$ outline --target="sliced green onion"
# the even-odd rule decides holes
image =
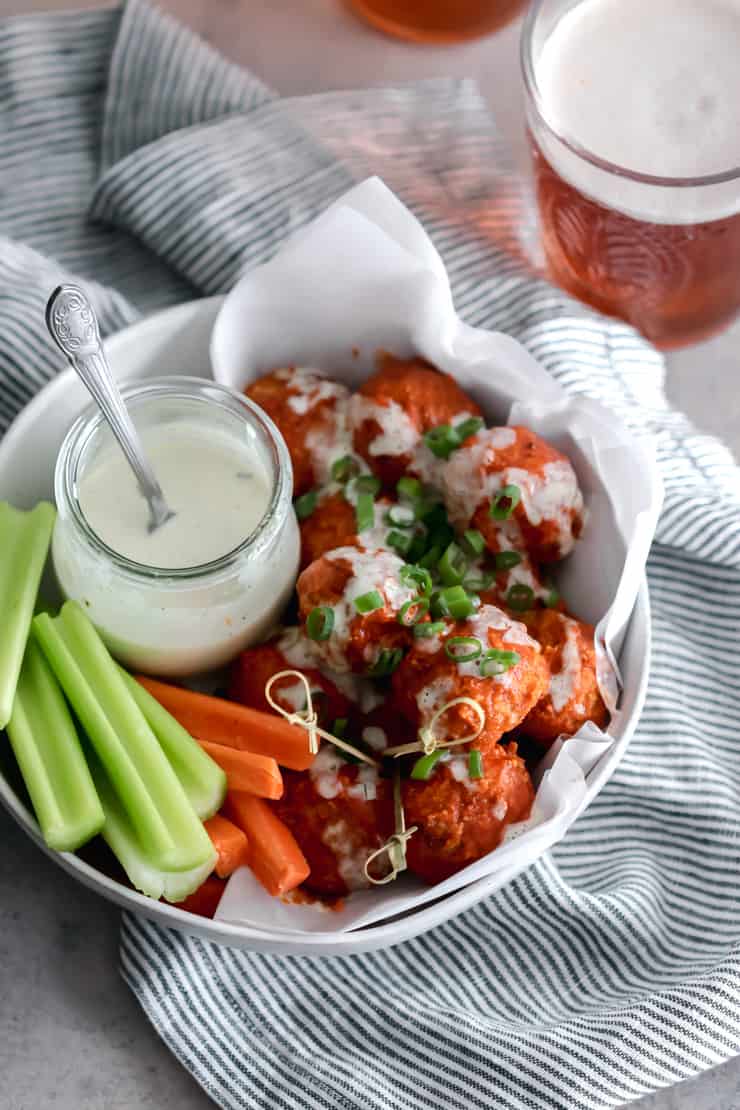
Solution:
[[[485,572],[478,576],[472,575],[464,579],[463,586],[467,591],[472,592],[486,591],[491,587],[494,581],[494,574],[490,572]]]
[[[428,528],[432,531],[437,527],[449,527],[449,520],[444,506],[440,502],[436,501],[431,503],[425,502],[421,502],[419,515],[424,521]]]
[[[456,619],[465,619],[473,614],[475,606],[470,596],[461,585],[454,585],[435,592],[432,596],[431,603],[431,612],[434,617],[445,617],[450,616]]]
[[[481,750],[476,749],[471,749],[469,753],[468,766],[468,774],[470,779],[481,779],[483,776],[483,762]]]
[[[392,674],[396,669],[400,663],[403,657],[403,653],[401,649],[393,649],[391,650],[382,650],[375,663],[369,670],[368,674],[374,677],[384,677]]]
[[[408,588],[416,588],[420,594],[426,597],[430,596],[432,592],[432,579],[427,569],[417,565],[406,564],[401,569],[399,573],[399,577],[402,584]]]
[[[480,556],[483,552],[485,548],[485,540],[481,532],[474,529],[464,531],[461,541],[461,544],[464,550],[473,557]]]
[[[414,535],[408,548],[405,553],[408,563],[415,563],[424,556],[427,548],[427,542],[426,537],[423,531],[419,531]]]
[[[534,591],[528,586],[524,584],[518,583],[510,587],[505,598],[506,604],[512,609],[516,611],[526,611],[533,607],[535,598]]]
[[[502,521],[510,518],[514,510],[521,500],[521,492],[518,486],[514,485],[506,485],[497,494],[492,502],[489,510],[489,514],[493,519]]]
[[[345,737],[348,725],[348,718],[336,718],[333,723],[331,729],[332,734],[341,740]]]
[[[372,590],[357,597],[354,601],[355,607],[360,614],[367,614],[384,607],[385,602],[382,596],[378,590]]]
[[[445,644],[445,653],[447,657],[456,662],[467,662],[479,658],[483,650],[481,642],[478,638],[471,636],[455,636],[449,638]]]
[[[450,455],[459,445],[459,438],[450,424],[442,424],[426,432],[423,438],[426,445],[435,456],[442,459],[448,459]]]
[[[432,545],[418,560],[418,564],[421,568],[428,569],[436,568],[441,557],[444,549],[437,545]]]
[[[405,627],[410,627],[414,626],[428,613],[430,605],[429,599],[425,597],[418,597],[406,602],[402,607],[398,615],[397,619],[400,624]]]
[[[386,534],[386,543],[400,556],[405,557],[412,545],[413,537],[407,532],[403,532],[396,529],[393,529]]]
[[[480,659],[479,668],[481,676],[486,677],[502,674],[520,662],[520,655],[516,652],[497,649],[488,649]]]
[[[355,510],[357,532],[360,533],[374,526],[375,520],[375,508],[373,495],[369,493],[364,492],[358,494]]]
[[[415,638],[422,639],[432,638],[443,632],[447,626],[444,621],[438,621],[434,622],[428,622],[415,624],[413,634]]]
[[[431,529],[429,535],[429,546],[438,546],[444,551],[455,539],[455,534],[452,528],[447,524],[441,524]]]
[[[346,455],[337,459],[332,463],[331,470],[331,478],[335,481],[343,484],[355,477],[359,474],[359,463],[352,455]]]
[[[386,513],[386,521],[391,524],[404,528],[411,528],[415,525],[416,516],[413,508],[407,505],[400,504],[398,505],[392,505]]]
[[[519,552],[512,550],[497,552],[495,555],[495,565],[497,571],[504,571],[512,569],[522,562],[522,556]]]
[[[381,481],[373,475],[367,474],[363,474],[354,479],[354,486],[359,494],[369,494],[373,496],[377,495],[380,491],[381,487]]]
[[[431,776],[436,766],[442,757],[443,751],[439,749],[435,751],[423,756],[416,761],[412,769],[410,777],[417,781],[427,781]]]
[[[317,606],[308,615],[306,622],[306,630],[308,637],[315,641],[326,641],[330,636],[334,626],[334,612],[332,608],[327,606]]]
[[[416,478],[408,476],[404,476],[397,481],[396,490],[400,499],[411,501],[416,501],[420,499],[423,492],[422,483]]]
[[[318,497],[316,490],[311,490],[306,493],[298,497],[294,502],[294,509],[299,520],[302,521],[310,517],[316,508]]]
[[[446,549],[438,565],[439,574],[444,584],[448,586],[452,586],[461,584],[468,566],[468,559],[459,545],[453,541]]]
[[[470,417],[455,425],[454,430],[457,435],[460,445],[468,438],[474,435],[484,427],[484,420],[479,417]]]
[[[551,583],[547,583],[548,588],[548,592],[544,600],[545,607],[550,608],[555,608],[560,601],[560,594],[556,587]]]

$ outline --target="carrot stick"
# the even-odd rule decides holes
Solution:
[[[243,830],[221,815],[217,814],[205,822],[205,828],[218,854],[218,858],[215,867],[216,875],[223,879],[227,878],[239,867],[247,864],[247,838]]]
[[[200,747],[226,772],[228,789],[242,791],[274,800],[279,799],[283,793],[283,781],[278,765],[272,758],[201,740],[197,740]]]
[[[277,896],[285,893],[300,885],[309,876],[310,868],[292,833],[266,802],[252,795],[235,791],[228,791],[225,806],[226,812],[230,819],[245,832],[248,840],[247,863],[259,881],[271,895]]]
[[[210,876],[194,892],[181,902],[175,904],[178,908],[197,915],[206,917],[213,918],[226,885],[223,880]]]
[[[289,723],[277,715],[256,710],[239,704],[140,676],[136,676],[138,682],[196,739],[273,758],[280,764],[294,770],[307,770],[314,758],[309,749],[306,729]]]

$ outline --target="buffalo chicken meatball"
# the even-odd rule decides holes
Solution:
[[[442,471],[443,490],[448,514],[454,526],[461,529],[472,526],[482,533],[490,550],[496,552],[509,548],[527,551],[534,562],[549,563],[565,557],[572,549],[583,528],[583,500],[572,465],[566,457],[531,431],[522,427],[500,427],[479,431],[452,454]]]
[[[314,644],[314,652],[333,671],[383,674],[392,669],[390,660],[397,660],[409,637],[409,630],[398,621],[401,609],[415,598],[415,590],[403,582],[403,560],[385,551],[364,552],[352,547],[342,547],[326,554],[306,568],[298,578],[297,587],[300,615]]]
[[[412,530],[404,520],[402,533],[392,518],[393,514],[402,514],[410,511],[384,498],[377,499],[373,505],[372,519],[358,531],[358,524],[355,504],[356,500],[351,489],[346,492],[329,492],[327,496],[319,498],[313,511],[300,522],[301,547],[301,568],[305,567],[327,552],[340,547],[349,546],[368,551],[393,551],[393,537],[404,539],[426,531],[423,525],[417,523]]]
[[[452,377],[437,370],[421,359],[405,361],[386,356],[380,369],[363,383],[349,403],[354,450],[362,456],[387,487],[391,487],[407,472],[415,473],[414,459],[420,448],[423,456],[428,456],[424,470],[434,463],[434,456],[423,447],[422,436],[440,425],[457,424],[472,416],[481,416],[476,403],[464,393]],[[425,473],[418,476],[429,479],[430,475]]]
[[[492,605],[484,605],[468,620],[446,623],[444,630],[429,638],[414,638],[414,645],[393,676],[394,703],[409,722],[417,728],[428,725],[437,711],[456,698],[467,697],[477,702],[485,714],[485,739],[494,742],[517,726],[546,692],[549,676],[539,643],[530,637],[525,626]],[[452,739],[472,733],[481,720],[472,707],[464,703],[450,708],[436,726]]]
[[[486,743],[482,747],[482,777],[471,778],[468,764],[469,754],[453,748],[446,752],[427,781],[403,780],[403,798],[407,827],[418,827],[407,843],[407,862],[409,870],[429,883],[439,882],[495,849],[502,840],[506,826],[528,819],[534,797],[534,789],[524,761],[518,756],[515,742],[507,745]]]
[[[380,777],[377,768],[370,765],[346,763],[331,744],[324,742],[308,773],[284,772],[284,795],[275,805],[278,814],[293,833],[310,867],[310,875],[302,885],[317,894],[340,896],[369,885],[363,869],[368,857],[383,845],[393,830],[392,788],[390,782]],[[371,865],[371,874],[381,878],[388,863],[381,858],[376,869]]]
[[[544,610],[529,614],[524,618],[531,634],[540,642],[549,672],[548,690],[523,721],[520,732],[547,748],[561,735],[571,736],[588,720],[600,727],[605,727],[610,716],[598,689],[593,627],[558,612]]]
[[[313,487],[329,481],[333,462],[349,453],[351,449],[347,420],[347,412],[350,395],[345,385],[327,379],[320,370],[298,367],[291,367],[276,370],[251,383],[244,392],[272,418],[286,441],[293,468],[294,496],[302,495]]]

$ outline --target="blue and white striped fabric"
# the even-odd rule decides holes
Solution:
[[[226,290],[242,270],[271,256],[282,238],[309,220],[356,179],[378,172],[422,218],[447,264],[460,311],[468,323],[512,332],[568,390],[599,397],[655,442],[668,495],[649,569],[656,645],[648,701],[639,730],[613,779],[554,852],[487,902],[426,936],[386,952],[317,962],[224,950],[124,915],[121,948],[122,972],[166,1043],[220,1106],[301,1110],[592,1110],[619,1106],[740,1052],[740,584],[740,473],[723,445],[698,433],[664,399],[662,359],[626,327],[600,318],[526,273],[515,231],[527,203],[509,176],[500,145],[473,86],[452,82],[280,101],[255,78],[225,63],[204,44],[138,0],[121,11],[14,19],[0,27],[0,118],[4,186],[0,194],[0,430],[61,364],[43,331],[43,303],[61,272],[88,281],[107,333],[145,312],[194,294]]]

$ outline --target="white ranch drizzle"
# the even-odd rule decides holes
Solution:
[[[376,799],[377,795],[378,772],[376,768],[366,765],[362,765],[358,770],[356,779],[352,785],[346,787],[346,794],[355,800],[366,801],[372,801]]]
[[[443,675],[433,680],[428,684],[420,689],[416,696],[416,701],[422,721],[431,718],[437,710],[449,700],[454,684],[451,676]]]
[[[469,772],[469,753],[458,754],[446,753],[441,758],[440,763],[446,763],[452,776],[455,781],[465,786],[466,790],[472,793],[478,790],[480,780],[472,779]]]
[[[366,726],[362,731],[362,739],[373,751],[380,752],[384,750],[387,746],[387,736],[384,730],[377,726]]]
[[[358,850],[354,843],[353,829],[345,820],[341,819],[326,826],[322,833],[322,841],[333,853],[336,859],[339,874],[350,891],[366,888],[369,884],[365,875],[364,870],[367,854],[366,847]]]
[[[569,618],[562,618],[566,628],[566,636],[561,651],[561,661],[560,670],[551,675],[549,692],[552,705],[555,712],[560,712],[569,702],[573,698],[581,672],[581,657],[578,640],[579,631],[577,622]]]
[[[373,553],[361,551],[353,547],[340,547],[323,556],[329,561],[349,564],[351,573],[341,597],[333,606],[334,626],[328,640],[317,642],[314,649],[334,671],[341,673],[351,670],[346,658],[346,650],[350,640],[352,621],[360,615],[355,605],[355,599],[376,589],[382,595],[387,605],[395,612],[415,596],[414,591],[402,585],[399,576],[404,561],[389,552],[379,551]]]
[[[275,645],[289,664],[299,670],[316,669],[329,681],[349,700],[357,704],[363,713],[368,713],[383,703],[385,697],[371,682],[351,673],[337,673],[324,666],[314,650],[314,642],[298,627],[290,627],[283,630]],[[296,686],[302,686],[299,682]]]
[[[492,807],[491,811],[494,818],[499,821],[503,821],[505,818],[508,811],[508,804],[505,799],[499,799]]]
[[[325,372],[317,368],[303,367],[289,367],[277,370],[273,377],[285,382],[290,393],[287,398],[287,404],[297,415],[304,415],[321,402],[330,399],[344,399],[350,395],[347,387],[340,383],[327,378]]]
[[[392,400],[385,404],[381,404],[359,393],[352,396],[349,403],[350,421],[355,429],[365,421],[373,421],[380,427],[380,432],[368,445],[369,454],[373,456],[400,456],[412,454],[420,438],[420,433],[401,405]]]
[[[488,635],[489,628],[503,633],[502,640],[507,645],[512,645],[512,651],[519,645],[539,651],[539,644],[529,636],[525,625],[508,617],[503,611],[492,605],[483,605],[473,616],[467,619],[464,635],[476,637],[481,642],[483,655],[490,646]],[[459,674],[480,678],[480,657],[466,662],[457,662],[456,666]],[[501,685],[509,685],[516,667],[502,673],[488,676]]]

